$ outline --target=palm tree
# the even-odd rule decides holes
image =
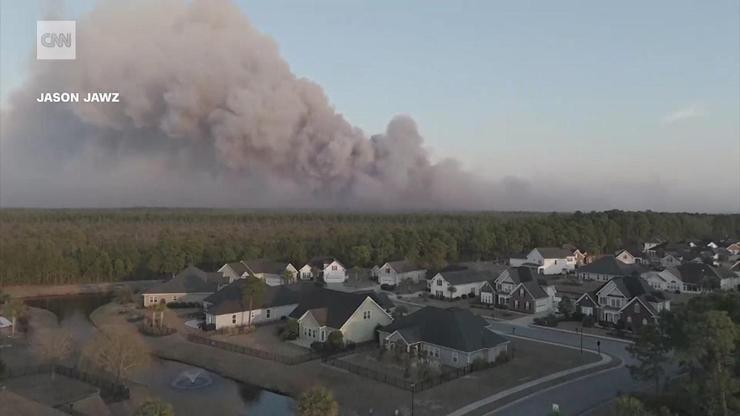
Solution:
[[[27,310],[26,306],[21,300],[17,299],[11,299],[6,301],[3,305],[3,313],[11,318],[12,324],[11,333],[13,337],[15,334],[17,319],[25,314]]]
[[[251,321],[252,311],[255,304],[260,305],[262,302],[267,286],[263,280],[252,276],[245,278],[245,283],[242,292],[242,300],[243,304],[248,306],[248,321],[247,326],[251,328]]]

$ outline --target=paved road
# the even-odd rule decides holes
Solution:
[[[488,413],[485,415],[508,416],[531,415],[546,415],[551,409],[553,403],[557,403],[560,407],[561,412],[571,416],[588,414],[590,410],[612,399],[620,392],[631,391],[641,388],[641,384],[632,380],[626,367],[622,365],[615,368],[601,372],[538,392]],[[519,326],[501,322],[491,321],[494,330],[507,334],[511,334],[514,328],[517,335],[573,346],[580,347],[582,338],[578,335],[545,329]],[[600,348],[602,352],[608,353],[619,358],[626,364],[631,363],[632,359],[626,349],[627,344],[620,342],[591,337],[586,335],[583,339],[583,347],[588,349],[597,350],[597,341],[600,341]]]

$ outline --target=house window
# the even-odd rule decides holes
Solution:
[[[640,313],[640,306],[639,302],[635,302],[634,308],[634,312],[636,313]]]
[[[643,318],[642,320],[642,324],[645,325],[647,325],[648,321],[647,323],[647,319]]]
[[[438,286],[442,286],[442,281],[443,280],[439,279],[436,281],[436,285]]]
[[[520,288],[519,292],[519,296],[523,296],[523,288]]]
[[[626,318],[626,322],[629,323],[633,322],[632,321],[632,317],[630,316],[629,316]]]
[[[528,300],[525,304],[525,309],[529,310],[528,309],[530,308],[530,303]]]
[[[336,271],[337,270],[337,266],[335,265],[334,264],[331,268],[332,271]]]
[[[323,331],[320,332],[321,339],[322,343],[325,339],[325,332]]]
[[[452,361],[456,363],[458,360],[458,353],[456,352],[452,352]]]
[[[514,300],[514,307],[516,310],[519,306],[519,302],[518,300]]]
[[[440,354],[439,353],[439,349],[437,348],[433,348],[432,352],[434,357],[437,358],[439,358]]]
[[[232,315],[232,324],[236,324],[236,315],[234,315],[236,314]]]
[[[371,317],[371,311],[364,311],[363,314],[363,319],[370,319]]]
[[[390,268],[386,268],[386,273],[389,274],[391,273]]]
[[[271,316],[271,311],[272,310],[268,309],[266,311],[266,317],[268,320]]]

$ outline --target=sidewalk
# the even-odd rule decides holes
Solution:
[[[550,374],[541,378],[524,383],[517,386],[494,394],[485,398],[469,404],[450,413],[446,416],[467,416],[473,412],[488,411],[495,409],[494,404],[509,399],[508,405],[545,390],[569,383],[614,369],[623,365],[622,361],[604,353],[600,353],[601,360],[596,362],[587,364]],[[524,339],[577,350],[580,348],[572,346],[515,335],[506,334],[507,337]],[[583,349],[596,354],[595,350]]]
[[[582,336],[587,337],[598,338],[606,340],[628,344],[634,344],[634,341],[629,340],[620,338],[612,337],[601,335],[597,335],[592,333],[588,333],[584,332]],[[542,325],[530,324],[529,327],[548,330],[577,335],[581,335],[580,332],[553,327],[544,326]]]

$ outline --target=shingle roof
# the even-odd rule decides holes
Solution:
[[[483,318],[473,314],[468,309],[455,308],[443,309],[431,306],[427,306],[406,316],[399,318],[391,324],[383,328],[385,332],[392,333],[397,330],[410,343],[421,341],[465,352],[470,352],[499,345],[509,341],[487,328],[488,324]]]
[[[249,307],[243,301],[242,293],[243,289],[247,282],[247,279],[239,279],[204,299],[204,301],[211,304],[207,309],[208,314],[219,315],[246,311]],[[259,305],[253,305],[253,308],[265,308],[296,304],[300,301],[303,292],[314,286],[312,283],[301,283],[292,285],[267,286],[262,301]]]
[[[240,276],[247,272],[247,269],[243,262],[232,262],[226,264],[236,273]]]
[[[397,273],[405,273],[407,272],[423,270],[422,268],[417,266],[413,263],[407,260],[401,260],[397,261],[387,262]]]
[[[312,311],[313,316],[318,320],[320,324],[336,329],[340,328],[368,297],[368,294],[343,292],[322,288],[314,285],[312,289],[303,292],[299,303],[295,310],[291,313],[290,317],[297,319],[304,315],[305,312]]]
[[[174,277],[167,281],[144,290],[142,293],[147,294],[186,293],[202,293],[215,292],[220,284],[224,282],[224,278],[220,273],[212,272],[206,272],[194,266],[189,266]]]
[[[637,264],[628,264],[620,261],[613,256],[603,256],[591,263],[583,266],[577,269],[577,272],[582,272],[615,276],[626,275],[630,275],[636,272],[639,273],[645,271],[645,268]]]
[[[537,281],[527,281],[522,283],[533,297],[536,299],[547,298],[548,296],[544,289],[539,285]]]
[[[452,271],[445,271],[439,272],[448,283],[455,285],[478,282],[488,281],[494,279],[498,276],[490,271],[480,271],[468,269]]]
[[[274,261],[266,259],[256,259],[254,260],[244,261],[246,267],[254,273],[260,274],[264,273],[269,274],[283,275],[289,264],[288,262],[282,262]]]
[[[537,247],[533,249],[536,250],[545,258],[565,258],[573,255],[572,251],[564,248],[556,247]]]
[[[325,266],[336,260],[334,257],[320,256],[318,257],[314,257],[309,260],[307,264],[308,265],[313,268],[319,269],[323,270]]]
[[[720,276],[715,268],[702,263],[686,263],[675,267],[672,267],[668,269],[684,283],[701,284],[709,280],[715,279],[719,280]]]

